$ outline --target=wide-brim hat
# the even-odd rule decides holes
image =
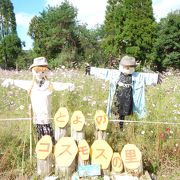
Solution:
[[[134,57],[130,56],[127,56],[127,55],[123,57],[120,62],[120,65],[125,66],[136,67],[137,65]]]
[[[33,60],[33,64],[28,68],[31,69],[34,67],[39,66],[46,66],[50,69],[48,66],[48,63],[46,58],[44,57],[38,57]]]

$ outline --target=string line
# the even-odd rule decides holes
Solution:
[[[118,122],[131,123],[135,123],[150,124],[163,124],[167,125],[165,124],[170,125],[180,125],[180,123],[176,122],[178,123],[174,122],[170,122],[158,121],[148,121],[132,120],[123,120],[115,119],[113,120],[109,120],[109,122]],[[0,121],[20,121],[27,120],[31,120],[31,118],[6,118],[4,119],[0,119]],[[92,121],[95,119],[85,119],[88,120]],[[49,120],[53,120],[55,118],[49,118]]]

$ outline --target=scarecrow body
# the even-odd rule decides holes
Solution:
[[[104,79],[110,81],[109,93],[108,98],[107,109],[107,113],[110,118],[111,114],[112,109],[114,114],[118,114],[120,120],[124,120],[126,116],[131,115],[134,111],[138,116],[140,118],[144,118],[146,114],[145,103],[145,85],[148,85],[157,84],[158,80],[158,74],[156,73],[148,73],[134,72],[135,58],[132,62],[133,57],[126,56],[121,60],[119,70],[111,69],[107,69],[91,67],[91,75],[93,75],[98,78]],[[122,61],[127,59],[131,61],[128,61],[129,64],[123,63],[121,64]],[[123,126],[123,122],[120,122],[120,128],[124,127]]]
[[[36,126],[37,129],[38,139],[45,135],[50,135],[52,138],[53,143],[55,143],[54,135],[53,130],[51,126],[51,120],[50,122],[51,114],[51,96],[53,92],[53,90],[59,91],[67,89],[71,91],[74,90],[74,84],[70,83],[68,83],[50,82],[47,78],[47,68],[48,70],[45,57],[34,58],[34,66],[32,67],[33,79],[32,81],[22,80],[18,80],[6,79],[2,84],[2,86],[7,87],[10,85],[14,85],[28,91],[28,93],[30,97],[33,111],[33,122]],[[41,62],[39,64],[39,59]],[[42,59],[45,61],[41,61]]]
[[[90,75],[90,71],[91,67],[89,63],[84,64],[86,65],[85,68],[85,75]]]

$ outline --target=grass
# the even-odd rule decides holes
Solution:
[[[112,122],[109,122],[107,133],[107,140],[115,152],[116,151],[120,151],[126,143],[133,143],[140,149],[143,155],[143,161],[144,169],[156,175],[158,179],[178,179],[180,176],[178,167],[180,166],[180,130],[179,125],[155,124],[133,123],[125,123],[124,131],[120,131]],[[86,138],[90,146],[94,140],[94,117],[96,110],[100,109],[105,111],[106,107],[108,92],[108,83],[89,76],[84,76],[83,72],[79,71],[58,70],[53,72],[53,76],[51,76],[51,81],[72,82],[76,85],[75,91],[71,92],[64,91],[60,92],[54,92],[52,99],[52,118],[60,106],[65,106],[69,110],[70,118],[74,111],[77,110],[81,110],[86,118],[86,126],[85,130]],[[29,150],[29,121],[9,121],[0,121],[0,165],[0,178],[12,179],[18,176],[25,179],[29,176],[35,176],[35,154],[33,157],[33,164],[30,163]],[[148,117],[143,121],[156,121],[180,123],[180,76],[170,75],[164,78],[161,85],[146,87],[146,104],[148,111]],[[28,107],[30,102],[26,92],[15,87],[4,88],[0,86],[0,119],[13,118],[24,118],[29,117]],[[17,72],[0,70],[0,82],[2,83],[2,78],[25,79],[31,79],[31,73],[26,71]],[[134,115],[126,119],[137,120],[137,117]],[[34,130],[33,136],[35,140],[33,146],[35,148],[36,135]]]

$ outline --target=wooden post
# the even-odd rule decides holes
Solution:
[[[74,171],[75,165],[76,165],[75,160],[76,155],[78,151],[78,149],[76,143],[73,138],[69,137],[62,137],[57,143],[55,146],[55,153],[54,151],[55,159],[55,174],[59,176],[60,180],[61,179],[71,180],[70,179]]]
[[[33,119],[31,118],[33,118],[32,111],[32,106],[30,103],[29,108],[29,115],[30,119],[29,124],[30,129],[29,127],[30,139],[30,162],[32,166],[32,123]]]
[[[84,139],[85,135],[84,136],[84,132],[85,118],[82,112],[80,111],[74,111],[74,112],[71,118],[71,137],[73,137],[75,141],[76,140],[78,142],[83,139]]]
[[[123,148],[121,152],[121,157],[124,165],[124,169],[126,173],[131,174],[133,176],[140,177],[143,173],[143,172],[142,155],[139,149],[133,144],[126,144]]]
[[[108,123],[108,118],[106,114],[101,110],[97,110],[95,116],[95,126],[96,130],[95,135],[95,139],[100,140],[105,140],[106,138],[106,131]]]
[[[37,162],[37,174],[41,176],[42,177],[49,176],[52,172],[52,164],[53,158],[52,154],[50,155],[45,159],[38,159]]]
[[[110,172],[110,164],[113,153],[113,151],[111,147],[109,145],[105,140],[95,140],[91,147],[91,164],[96,164],[101,165],[102,173],[102,175],[106,175],[109,176]]]
[[[86,140],[84,138],[83,140],[79,140],[78,145],[78,166],[87,165],[89,164],[89,160],[90,148]]]
[[[63,107],[60,107],[56,113],[54,117],[55,127],[55,140],[58,141],[61,137],[65,137],[67,133],[67,124],[69,120],[69,114],[67,108]]]
[[[123,169],[123,164],[120,154],[118,152],[114,152],[111,160],[112,174],[118,174],[122,173]]]
[[[149,175],[148,171],[145,171],[144,175],[143,175],[138,179],[141,180],[152,180],[151,176]]]
[[[67,134],[67,126],[63,127],[65,128],[55,127],[55,140],[58,141],[61,137],[65,137]]]
[[[74,112],[71,118],[71,136],[76,142],[76,143],[80,144],[78,143],[80,142],[81,145],[81,142],[79,141],[83,140],[85,137],[84,129],[85,123],[85,118],[82,112],[80,111],[74,111]],[[76,164],[78,163],[78,167],[80,165],[83,165],[85,162],[86,161],[82,159],[82,156],[79,156],[79,153],[77,157],[75,160],[75,164]],[[85,147],[89,147],[86,141],[83,141],[83,143],[87,146]],[[74,168],[74,170],[77,170],[75,165]],[[89,156],[89,153],[88,154]],[[87,161],[86,162],[87,164]]]
[[[103,113],[105,112],[101,110],[97,110],[95,116],[95,130],[96,128],[95,135],[95,139],[98,140],[105,140],[106,138],[106,131],[108,123],[108,118],[106,114],[107,113]],[[102,174],[108,177],[110,173],[110,162],[107,168],[102,168]]]
[[[106,138],[106,131],[98,130],[100,129],[94,128],[96,129],[95,134],[95,139],[98,140],[105,140]]]
[[[85,138],[85,136],[84,129],[81,130],[83,131],[77,131],[72,128],[71,131],[71,137],[73,137],[74,141],[75,139],[77,143],[81,140]]]
[[[52,154],[52,143],[51,136],[47,135],[46,135],[42,137],[38,142],[36,146],[37,163],[37,174],[41,176],[42,177],[49,176],[47,175],[51,174],[52,168],[53,155]]]

